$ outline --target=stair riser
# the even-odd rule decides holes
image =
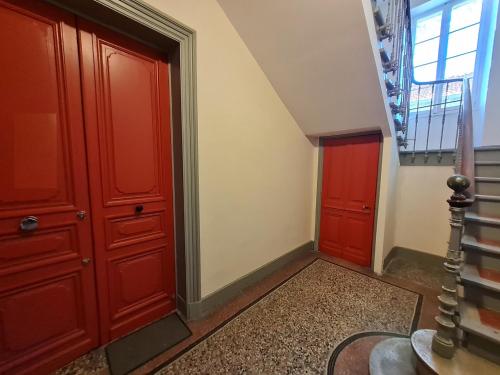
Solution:
[[[495,195],[500,196],[500,183],[498,182],[476,182],[476,192],[477,194],[488,195]]]
[[[494,270],[500,271],[500,257],[495,257],[483,252],[481,253],[476,250],[472,250],[464,247],[464,250],[465,263],[477,266],[481,268],[486,268]]]
[[[475,237],[480,240],[487,241],[494,241],[500,243],[500,226],[495,226],[487,225],[479,223],[474,223],[466,223],[466,233]]]
[[[500,177],[500,165],[476,165],[475,170],[475,176],[482,177]]]
[[[473,206],[473,211],[477,213],[477,214],[481,216],[494,217],[499,217],[500,215],[500,202],[490,201],[476,200],[476,201]]]
[[[476,286],[464,283],[464,295],[465,299],[469,302],[473,302],[479,306],[492,310],[500,311],[500,293],[499,293],[486,289]]]
[[[499,148],[494,150],[476,150],[475,155],[475,160],[478,161],[500,161],[500,152]]]
[[[493,362],[500,364],[500,344],[495,343],[485,339],[472,333],[466,332],[464,334],[464,343],[468,350],[473,353],[488,359]]]

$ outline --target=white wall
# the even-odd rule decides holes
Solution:
[[[485,98],[486,103],[484,111],[484,124],[481,145],[487,146],[494,145],[500,145],[500,61],[500,18],[497,18],[495,37],[493,43],[489,76],[488,89],[486,99]],[[495,7],[494,12],[499,11]]]
[[[370,39],[363,7],[366,2],[369,6],[369,21],[374,29],[370,0],[218,0],[222,7],[305,134],[316,136],[321,135],[333,135],[380,129],[388,135],[384,109],[384,98],[380,90],[375,62],[380,60],[378,49],[375,57],[370,48]]]
[[[400,166],[398,176],[398,183],[396,197],[396,210],[394,232],[394,246],[404,247],[440,256],[445,256],[450,232],[448,204],[446,200],[451,196],[452,192],[446,185],[446,181],[453,173],[453,168],[449,166]]]
[[[146,0],[149,4],[196,30],[197,34],[197,77],[198,99],[199,164],[202,296],[205,296],[312,239],[312,215],[314,163],[314,147],[304,135],[278,96],[255,60],[215,0]]]

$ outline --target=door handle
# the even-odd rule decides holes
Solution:
[[[142,204],[140,205],[135,206],[135,213],[137,214],[141,214],[144,209],[144,207]]]
[[[370,207],[364,204],[362,207],[363,210],[367,210],[371,208]]]
[[[83,258],[81,262],[83,264],[81,265],[87,266],[91,263],[91,259],[89,258]]]
[[[20,230],[24,232],[30,232],[36,230],[38,227],[39,220],[37,217],[33,216],[28,216],[21,219],[20,226]]]

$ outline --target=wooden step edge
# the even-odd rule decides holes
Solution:
[[[498,282],[481,277],[478,269],[475,265],[471,265],[465,264],[460,273],[461,284],[469,284],[485,289],[500,293],[500,282]]]
[[[485,201],[489,201],[500,202],[500,196],[492,195],[488,195],[476,194],[475,196],[476,200]]]
[[[500,166],[500,161],[475,161],[475,165],[478,166]]]
[[[478,307],[464,300],[460,300],[459,308],[460,310],[460,328],[466,332],[480,336],[483,338],[493,342],[496,344],[500,344],[500,330],[493,327],[487,325],[482,322],[480,317]]]
[[[477,182],[494,183],[500,183],[500,177],[475,177],[475,181]]]
[[[465,215],[465,221],[468,222],[474,222],[487,224],[496,226],[500,226],[500,218],[491,217],[483,216],[477,214],[473,212],[466,212]]]
[[[475,237],[468,235],[464,235],[462,238],[462,250],[466,251],[470,249],[477,251],[484,252],[496,256],[500,256],[500,246],[483,243],[478,241]]]

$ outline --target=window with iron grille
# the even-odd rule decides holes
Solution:
[[[481,21],[484,17],[483,0],[452,0],[414,15],[412,22],[414,81],[419,82],[427,82],[469,77],[473,78],[476,67],[480,62],[481,34]],[[414,87],[410,103],[411,109],[415,110],[418,105],[420,110],[430,109],[431,103],[435,109],[445,106],[450,107],[459,105],[461,93],[461,83],[441,84],[435,87],[425,86]]]

